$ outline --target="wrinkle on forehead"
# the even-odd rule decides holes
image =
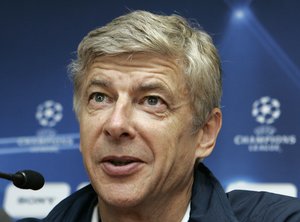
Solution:
[[[131,54],[122,54],[114,56],[105,56],[97,57],[89,67],[85,81],[85,84],[89,84],[92,79],[102,78],[100,76],[104,77],[108,79],[113,75],[115,77],[114,73],[118,74],[117,76],[121,78],[123,73],[127,74],[128,77],[133,76],[132,81],[137,81],[136,83],[143,84],[140,82],[150,78],[157,79],[167,85],[172,84],[176,90],[181,96],[188,95],[188,91],[185,77],[182,71],[181,61],[177,58],[150,53],[139,53]],[[144,75],[145,79],[139,77]]]
[[[173,72],[181,76],[181,64],[179,59],[174,58],[160,55],[156,54],[144,53],[137,53],[135,54],[123,54],[115,56],[105,56],[97,57],[91,65],[90,68],[93,68],[99,66],[104,69],[109,69],[113,68],[116,69],[120,66],[125,72],[127,71],[129,72],[134,69],[138,69],[142,71],[147,71],[155,73],[159,72],[160,73],[166,73]]]

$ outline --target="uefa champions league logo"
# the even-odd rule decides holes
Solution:
[[[264,96],[254,101],[252,105],[252,116],[260,125],[253,129],[253,133],[240,134],[234,135],[233,141],[236,146],[244,146],[248,147],[248,152],[283,152],[282,146],[295,145],[297,141],[296,134],[291,134],[277,133],[277,128],[273,125],[276,120],[281,116],[281,104],[278,99],[272,98],[268,96]]]
[[[79,144],[79,132],[73,132],[69,133],[67,132],[63,133],[58,133],[55,128],[56,125],[63,120],[63,106],[58,102],[51,100],[47,100],[37,106],[36,111],[34,115],[40,126],[43,126],[37,130],[35,135],[28,136],[24,136],[20,135],[15,137],[5,138],[0,138],[0,155],[12,154],[21,153],[32,153],[47,152],[51,153],[60,151],[65,150],[78,150]]]
[[[273,124],[276,119],[278,119],[281,113],[280,108],[280,102],[276,99],[266,96],[257,100],[253,103],[252,110],[252,115],[258,123],[263,124],[268,124],[266,125]]]
[[[63,112],[63,108],[61,104],[57,102],[55,102],[51,100],[48,100],[43,103],[39,105],[38,105],[37,109],[36,114],[35,116],[41,126],[46,127],[53,127],[59,122],[62,120],[63,115],[62,110]]]

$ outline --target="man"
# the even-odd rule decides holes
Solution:
[[[222,122],[222,116],[219,106],[221,94],[221,84],[220,63],[217,52],[210,37],[203,31],[196,27],[191,27],[185,19],[176,15],[164,16],[142,11],[135,11],[115,19],[105,26],[91,31],[81,42],[78,49],[78,58],[70,65],[74,86],[74,109],[79,120],[81,140],[80,146],[85,166],[91,180],[91,184],[62,201],[43,221],[87,221],[120,222],[124,221],[171,222],[201,221],[210,222],[245,221],[300,221],[300,202],[296,199],[273,194],[241,191],[225,194],[219,182],[201,162],[205,158],[213,151]]]

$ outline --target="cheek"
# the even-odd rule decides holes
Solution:
[[[178,186],[178,181],[181,181],[180,184],[186,184],[192,176],[195,160],[195,155],[193,151],[193,146],[194,142],[190,135],[186,132],[184,128],[174,128],[169,127],[163,128],[161,125],[161,129],[156,131],[156,138],[155,143],[153,147],[154,150],[155,162],[153,171],[152,176],[156,178],[155,180],[158,184],[154,185],[166,191],[171,187]]]
[[[144,135],[149,139],[150,143],[150,147],[152,147],[155,158],[160,164],[165,166],[169,165],[171,166],[179,158],[185,154],[185,152],[181,152],[185,149],[186,138],[186,134],[181,126],[180,126],[173,121],[168,123],[164,122],[165,123],[156,123],[152,130],[152,134],[145,132]],[[149,131],[149,126],[145,126]],[[153,135],[150,138],[149,135]]]
[[[95,127],[87,122],[83,121],[80,124],[80,145],[83,162],[85,168],[88,174],[90,179],[92,180],[97,177],[97,161],[96,157],[98,154],[97,155],[97,150],[94,149],[96,141],[95,136],[95,130],[92,128]]]
[[[197,143],[197,137],[193,135],[192,136],[191,127],[191,118],[185,118],[187,119],[182,119],[178,120],[172,124],[170,132],[170,134],[172,134],[170,143],[174,146],[172,152],[176,152],[176,157],[177,161],[180,161],[184,163],[193,162],[195,159],[195,154]]]
[[[97,136],[95,135],[99,134],[103,124],[103,119],[102,122],[99,114],[95,115],[86,114],[82,116],[79,122],[80,130],[80,134],[81,138],[79,138],[85,142],[86,141],[93,142],[96,137],[97,139]]]
[[[87,119],[82,118],[80,121],[80,148],[84,158],[85,160],[88,155],[93,155],[93,151],[92,148],[94,147],[98,137],[97,134],[98,130],[99,130],[95,120],[86,118]]]

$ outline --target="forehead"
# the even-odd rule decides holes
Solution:
[[[186,86],[185,79],[183,75],[181,63],[179,59],[169,57],[165,56],[147,53],[137,53],[135,54],[123,54],[115,56],[105,56],[97,57],[90,65],[87,70],[85,80],[85,85],[88,86],[90,82],[96,79],[104,79],[112,82],[113,83],[117,80],[126,80],[130,79],[132,85],[135,81],[139,83],[148,79],[160,80],[170,86],[173,86],[183,88]]]

